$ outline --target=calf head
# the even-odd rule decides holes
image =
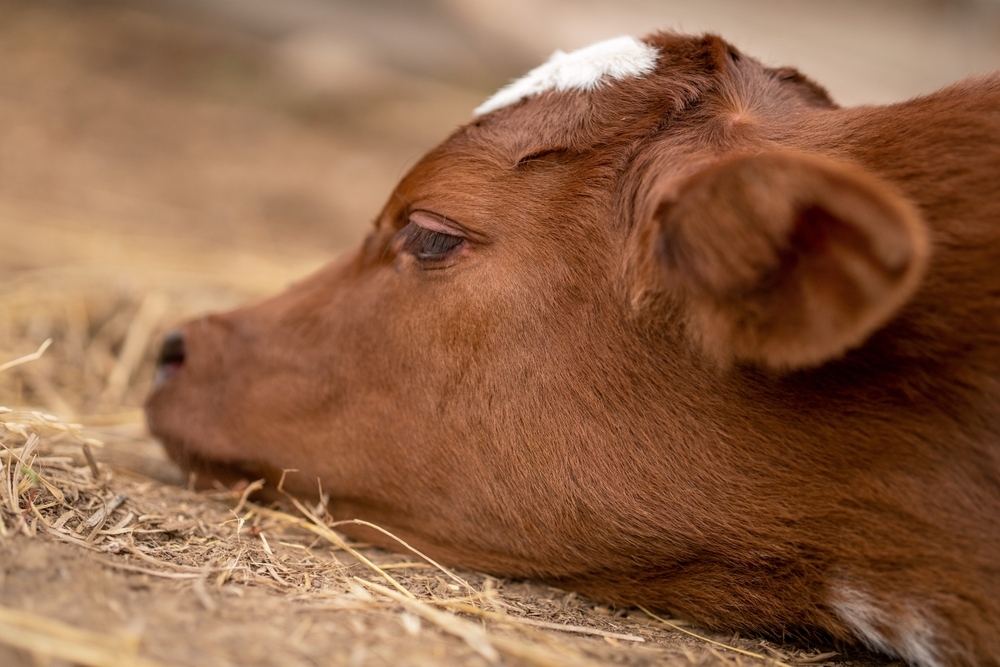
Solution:
[[[710,625],[779,633],[797,628],[856,638],[925,665],[1000,650],[984,631],[1000,614],[984,591],[1000,582],[1000,487],[998,358],[1000,280],[984,276],[997,229],[981,224],[985,203],[950,209],[941,190],[974,176],[957,169],[934,181],[933,164],[913,165],[929,149],[874,111],[837,110],[823,90],[793,70],[767,68],[716,38],[657,34],[642,41],[626,38],[560,55],[484,104],[475,119],[425,156],[397,186],[361,248],[269,301],[188,322],[165,346],[158,386],[146,405],[150,429],[201,484],[286,475],[285,488],[302,495],[327,494],[333,517],[373,520],[434,557],[502,574],[540,577],[615,602],[648,604],[686,614]],[[919,107],[902,115],[921,125]],[[383,544],[381,535],[348,528]]]

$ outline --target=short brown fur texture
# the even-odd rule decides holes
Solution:
[[[921,665],[1000,665],[1000,195],[1000,75],[965,81],[934,94],[886,107],[837,108],[822,89],[792,69],[768,69],[713,36],[695,38],[663,33],[646,38],[661,51],[656,71],[584,92],[544,93],[478,119],[458,130],[403,178],[361,249],[269,301],[185,324],[186,359],[148,401],[149,425],[175,459],[203,475],[228,481],[295,468],[285,486],[314,495],[320,480],[334,516],[375,521],[440,561],[506,575],[535,577],[615,603],[666,609],[712,627],[773,634],[816,632],[869,645]],[[429,212],[463,241],[441,257],[420,258],[411,213]]]

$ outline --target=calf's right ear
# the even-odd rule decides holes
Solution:
[[[706,353],[723,363],[743,361],[777,369],[789,369],[819,365],[863,343],[872,333],[886,323],[915,292],[928,262],[929,234],[915,207],[880,180],[856,168],[813,155],[785,152],[773,152],[738,157],[704,168],[650,208],[655,212],[644,241],[657,289],[675,294],[682,305],[687,330]]]

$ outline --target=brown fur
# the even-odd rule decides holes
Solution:
[[[505,575],[537,577],[614,603],[647,605],[684,615],[708,626],[774,634],[819,632],[868,644],[922,665],[1000,665],[1000,223],[1000,76],[969,80],[928,96],[886,107],[837,108],[821,88],[793,70],[765,68],[717,38],[658,34],[647,39],[662,51],[656,72],[583,92],[545,93],[471,122],[427,155],[399,184],[362,248],[275,298],[228,314],[208,316],[185,325],[186,361],[148,400],[148,422],[174,458],[196,471],[228,481],[295,467],[288,484],[298,493],[313,494],[320,479],[334,517],[373,520],[441,561]],[[442,260],[421,261],[409,216],[423,210],[465,239]]]

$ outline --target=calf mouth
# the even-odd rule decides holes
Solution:
[[[240,448],[225,440],[211,424],[199,423],[184,408],[183,403],[179,406],[168,399],[161,390],[154,390],[147,401],[145,408],[146,425],[150,433],[161,445],[170,460],[174,462],[188,478],[190,487],[197,490],[243,489],[249,482],[264,479],[268,486],[275,486],[281,481],[282,471],[250,457],[244,458],[239,455]]]
[[[264,485],[249,495],[249,499],[266,503],[274,502],[285,498],[285,494],[280,488],[283,471],[266,464],[249,461],[227,461],[212,459],[196,453],[176,439],[154,432],[153,434],[162,444],[170,459],[176,463],[188,477],[188,488],[200,491],[228,491],[241,492],[254,482],[263,479]]]
[[[242,486],[249,482],[261,478],[260,471],[254,466],[240,462],[216,460],[197,453],[182,440],[168,435],[151,427],[151,433],[162,445],[170,459],[179,466],[188,477],[190,487],[200,490],[215,489],[230,489]]]

